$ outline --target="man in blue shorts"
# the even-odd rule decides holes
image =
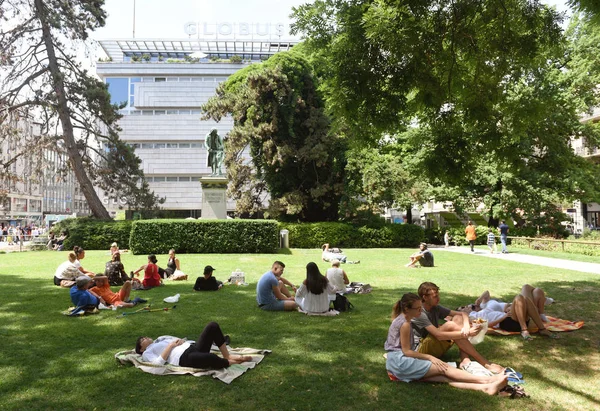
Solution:
[[[280,261],[275,261],[272,266],[271,270],[262,275],[257,284],[257,302],[259,307],[264,310],[271,311],[292,311],[298,309],[294,299],[286,287],[287,283],[295,292],[296,288],[293,284],[281,276],[286,265]]]

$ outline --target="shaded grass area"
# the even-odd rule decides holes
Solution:
[[[255,284],[276,258],[286,262],[285,277],[297,284],[303,280],[307,262],[317,261],[323,272],[329,265],[320,260],[320,250],[295,250],[277,255],[179,255],[183,271],[190,275],[188,282],[168,282],[164,287],[134,294],[149,299],[154,308],[168,306],[161,299],[180,292],[181,297],[176,310],[117,318],[114,311],[103,311],[98,315],[74,319],[59,314],[70,305],[68,290],[53,286],[52,279],[56,266],[66,258],[67,252],[12,253],[0,256],[0,275],[4,282],[0,290],[0,408],[13,409],[298,409],[376,409],[411,408],[428,409],[451,408],[524,409],[592,409],[600,407],[597,377],[600,366],[599,301],[600,276],[455,253],[435,253],[437,268],[405,269],[403,265],[413,250],[346,250],[350,259],[361,259],[361,265],[343,265],[351,280],[371,283],[373,294],[349,296],[356,310],[331,318],[309,317],[296,313],[272,313],[260,311],[255,304]],[[527,343],[516,337],[489,337],[476,348],[492,361],[515,368],[525,375],[527,391],[532,398],[513,401],[455,389],[443,384],[393,383],[388,380],[382,355],[392,305],[403,293],[416,290],[421,281],[432,281],[441,287],[442,304],[452,308],[472,301],[486,288],[496,297],[510,301],[525,282],[544,288],[558,302],[549,307],[548,314],[571,320],[586,320],[585,328],[571,333],[562,333],[560,341],[539,338]],[[118,365],[113,356],[118,351],[132,348],[138,335],[156,336],[166,334],[195,338],[208,321],[217,321],[232,338],[232,345],[274,350],[259,366],[228,385],[206,377],[175,376],[155,377],[128,366]],[[216,268],[215,277],[224,281],[237,267],[246,273],[248,287],[229,286],[216,293],[193,293],[192,283],[208,263]],[[109,257],[105,251],[89,251],[82,263],[86,269],[101,271]],[[123,254],[123,262],[128,272],[145,263],[146,257]],[[452,362],[458,359],[458,352],[454,347],[445,359]],[[159,265],[166,265],[165,255],[159,257]]]

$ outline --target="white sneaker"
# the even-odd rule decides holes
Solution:
[[[174,296],[167,297],[162,301],[169,303],[176,303],[179,301],[180,295],[181,294],[177,294]]]
[[[554,299],[550,297],[546,297],[545,303],[543,304],[548,305],[552,304],[555,300]]]
[[[548,322],[548,320],[545,314],[540,314],[540,317],[543,322]]]

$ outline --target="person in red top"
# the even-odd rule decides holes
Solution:
[[[142,282],[143,289],[147,289],[162,285],[162,281],[159,272],[159,268],[156,263],[157,263],[156,255],[152,254],[148,256],[148,263],[140,267],[134,274],[139,276],[140,271],[144,270],[144,278]]]
[[[94,278],[96,285],[89,291],[91,292],[99,297],[104,304],[108,306],[113,306],[127,308],[133,307],[137,304],[133,302],[124,302],[129,300],[131,289],[131,282],[129,281],[125,282],[122,288],[116,293],[111,290],[107,276],[98,275]]]
[[[469,242],[471,248],[471,252],[474,252],[474,247],[475,241],[477,237],[475,229],[475,227],[472,222],[473,221],[468,221],[468,224],[465,230],[466,238]]]

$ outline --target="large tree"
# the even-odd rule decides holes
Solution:
[[[131,149],[118,138],[118,107],[111,104],[107,86],[87,72],[76,59],[76,46],[86,40],[90,31],[104,25],[105,13],[102,0],[93,1],[79,0],[14,0],[0,2],[0,18],[3,22],[3,29],[0,33],[0,69],[2,73],[0,104],[7,114],[24,109],[40,118],[43,123],[42,134],[54,138],[56,150],[65,151],[69,158],[70,166],[94,216],[106,219],[110,217],[94,189],[95,184],[114,198],[126,198],[130,207],[153,207],[158,200],[144,182],[139,160]]]
[[[278,53],[265,62],[251,65],[239,71],[218,87],[216,95],[203,107],[206,117],[218,120],[230,114],[234,121],[234,127],[227,135],[225,160],[229,182],[229,193],[237,202],[237,211],[241,214],[259,212],[268,198],[268,215],[285,220],[324,221],[337,219],[340,195],[343,189],[344,155],[345,149],[341,140],[330,132],[329,118],[325,115],[323,101],[318,91],[311,65],[296,51]],[[245,156],[249,152],[250,162]]]
[[[593,165],[575,156],[570,146],[570,138],[586,136],[591,142],[596,140],[595,130],[579,122],[582,100],[589,105],[596,103],[596,95],[580,89],[581,98],[574,99],[571,79],[564,72],[567,56],[567,44],[560,25],[561,16],[536,0],[456,1],[436,0],[414,1],[369,0],[355,1],[318,0],[295,9],[295,30],[306,35],[308,48],[324,66],[323,88],[329,107],[339,120],[350,126],[356,139],[373,146],[383,135],[396,135],[406,148],[403,162],[438,189],[436,200],[484,201],[492,216],[501,215],[526,206],[532,209],[551,202],[591,195],[597,188],[586,178],[595,172]]]

